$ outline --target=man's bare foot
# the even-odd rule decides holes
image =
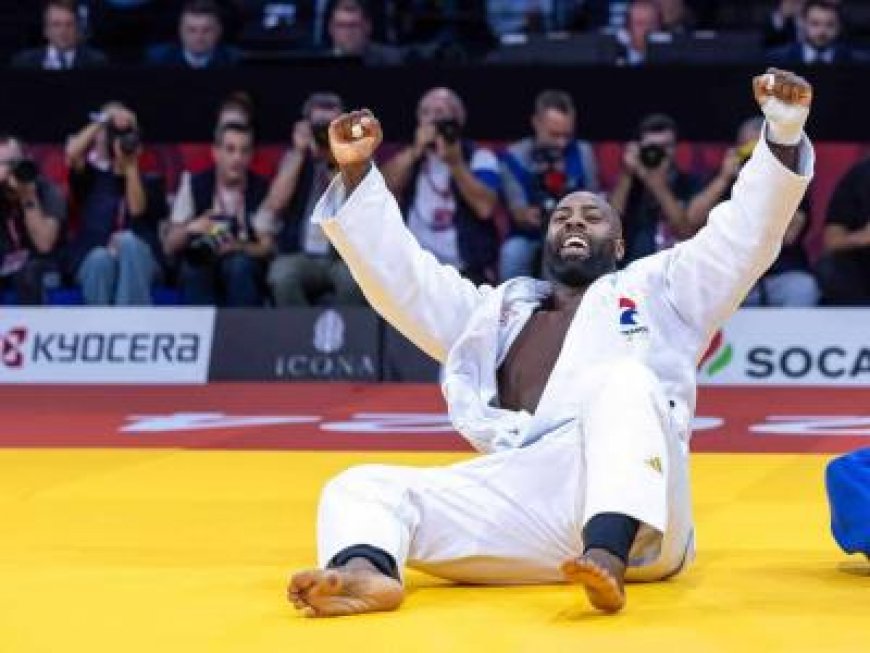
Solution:
[[[288,588],[288,599],[304,616],[313,617],[338,616],[393,610],[400,605],[404,597],[403,586],[396,580],[379,572],[365,560],[354,558],[346,565],[339,568],[306,570],[293,575]]]
[[[562,571],[569,582],[583,584],[591,604],[596,608],[604,612],[611,613],[617,612],[624,607],[626,600],[624,586],[625,564],[618,558],[606,550],[600,549],[590,549],[577,559],[570,559],[562,565]]]

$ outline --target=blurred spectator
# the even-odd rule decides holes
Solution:
[[[537,96],[531,121],[533,135],[510,145],[501,156],[501,181],[506,203],[510,213],[510,228],[508,238],[501,246],[500,259],[500,274],[503,281],[518,276],[531,276],[536,274],[536,263],[548,217],[561,197],[576,190],[598,191],[599,185],[597,166],[594,153],[589,143],[575,138],[576,110],[571,96],[563,91],[547,90]]]
[[[694,18],[690,9],[684,0],[658,0],[661,16],[661,30],[676,34],[683,34],[689,32],[692,28],[694,24]]]
[[[308,98],[302,110],[302,118],[294,126],[292,147],[284,157],[278,174],[273,182],[265,205],[270,213],[279,216],[281,224],[278,240],[278,256],[270,266],[268,281],[277,306],[314,305],[330,295],[338,305],[364,304],[363,296],[345,264],[330,245],[320,227],[309,222],[316,203],[337,171],[329,147],[328,124],[344,110],[340,96],[330,93],[316,93]]]
[[[805,0],[779,0],[770,13],[764,27],[764,42],[767,47],[783,46],[798,40],[798,20]]]
[[[687,205],[701,187],[696,177],[680,170],[676,165],[677,127],[673,119],[660,113],[643,118],[638,129],[639,141],[628,143],[624,153],[622,170],[611,197],[611,204],[622,217],[626,251],[625,264],[665,248],[692,235],[696,229],[688,220]]]
[[[221,43],[223,30],[221,13],[219,8],[213,0],[188,0],[183,7],[179,21],[179,42],[152,46],[146,53],[146,61],[149,65],[179,67],[193,69],[207,69],[231,66],[237,63],[239,56],[236,50]]]
[[[92,117],[93,121],[68,140],[66,154],[69,169],[71,198],[80,211],[78,232],[69,249],[71,270],[81,285],[85,302],[91,305],[149,305],[151,301],[150,288],[159,272],[158,222],[166,216],[165,188],[157,179],[143,177],[139,169],[141,146],[137,117],[130,110],[119,103],[110,103]]]
[[[809,0],[804,4],[799,24],[799,36],[796,42],[770,51],[768,58],[773,65],[786,66],[847,63],[853,61],[853,51],[849,46],[840,42],[842,23],[839,5],[831,0]]]
[[[554,0],[487,0],[487,15],[488,23],[493,34],[499,37],[506,35],[550,31],[557,28],[554,11]]]
[[[440,262],[454,266],[465,276],[476,283],[494,282],[498,252],[498,238],[493,218],[499,189],[499,174],[497,158],[491,151],[475,145],[465,134],[466,112],[461,99],[454,91],[442,87],[428,90],[420,100],[417,110],[418,123],[413,144],[407,146],[381,167],[387,184],[398,199],[409,228],[423,248],[431,252]]]
[[[870,158],[853,166],[840,181],[835,190],[828,207],[825,231],[825,254],[818,264],[817,269],[825,303],[837,305],[870,305]]]
[[[50,0],[45,3],[42,16],[43,24],[43,35],[48,44],[44,47],[22,51],[14,56],[11,62],[12,67],[19,68],[54,70],[64,70],[102,67],[108,63],[104,54],[83,44],[79,33],[76,0]]]
[[[217,117],[215,123],[217,128],[229,123],[243,124],[252,129],[254,126],[254,108],[253,101],[247,93],[242,91],[237,91],[231,93],[223,99],[219,107]]]
[[[809,217],[808,202],[806,198],[796,212],[786,232],[779,256],[750,292],[743,305],[750,306],[779,306],[794,307],[815,305],[819,299],[818,285],[810,270],[809,260],[803,244],[809,229]],[[701,193],[693,198],[687,209],[690,222],[696,230],[705,225],[710,211],[720,202],[728,197],[741,168],[749,158],[761,135],[763,120],[760,116],[748,119],[740,126],[734,146],[727,151],[719,172]]]
[[[59,267],[56,252],[66,217],[66,203],[60,189],[39,174],[35,164],[25,157],[21,143],[14,137],[4,134],[0,139],[0,245],[0,286],[15,288],[18,303],[26,305],[43,304],[49,275],[59,277]]]
[[[268,181],[249,170],[253,154],[253,133],[247,125],[234,122],[217,126],[213,148],[214,167],[197,174],[183,173],[170,218],[171,225],[165,240],[167,255],[182,255],[179,283],[184,303],[193,305],[258,306],[263,304],[263,275],[266,261],[273,251],[274,226],[269,216],[261,207],[268,189]]]
[[[633,0],[628,9],[625,28],[617,32],[617,37],[624,49],[620,62],[626,65],[634,66],[643,64],[646,60],[647,44],[649,34],[662,30],[662,20],[659,6],[651,0]]]
[[[371,18],[367,7],[359,0],[338,0],[333,6],[329,19],[329,32],[332,42],[332,55],[339,57],[345,56],[360,57],[365,65],[396,65],[402,62],[401,52],[396,48],[372,42],[371,37],[372,27]]]

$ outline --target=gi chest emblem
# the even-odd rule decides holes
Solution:
[[[643,323],[643,319],[638,309],[637,303],[629,297],[622,296],[618,298],[619,316],[619,328],[621,333],[630,338],[642,334],[648,334],[650,329]]]

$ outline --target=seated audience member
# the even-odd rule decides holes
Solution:
[[[430,252],[442,263],[454,266],[465,276],[476,283],[495,282],[498,251],[498,238],[494,218],[500,184],[498,162],[492,152],[473,143],[465,133],[466,111],[461,98],[452,90],[440,86],[424,93],[417,107],[417,125],[414,142],[404,148],[381,167],[388,187],[397,198],[410,230],[424,248]]]
[[[573,100],[565,91],[545,90],[536,97],[531,123],[534,134],[508,146],[501,157],[501,185],[509,213],[510,221],[508,236],[500,250],[500,276],[503,281],[518,276],[533,276],[537,274],[537,260],[549,216],[562,196],[577,190],[599,191],[597,164],[591,144],[575,137],[577,113]]]
[[[624,265],[670,246],[693,235],[698,226],[690,223],[686,206],[700,189],[700,182],[694,175],[680,170],[675,161],[677,142],[677,125],[673,119],[663,114],[652,114],[641,121],[638,130],[639,141],[627,143],[624,153],[621,173],[611,195],[611,204],[622,217],[626,250]]]
[[[220,9],[213,0],[187,0],[181,12],[178,29],[179,42],[152,46],[146,53],[146,63],[150,65],[194,69],[198,70],[228,67],[236,64],[239,58],[238,51],[222,43],[223,26]]]
[[[804,242],[809,231],[809,204],[806,198],[795,213],[786,233],[779,256],[750,292],[743,305],[750,306],[768,306],[795,307],[815,305],[819,299],[818,285],[812,273]],[[760,137],[764,121],[759,117],[752,117],[739,127],[735,145],[727,151],[719,171],[702,191],[696,195],[688,205],[688,218],[694,229],[699,229],[705,225],[710,211],[720,202],[727,198],[742,166],[748,159]]]
[[[623,53],[619,59],[619,63],[630,66],[642,65],[646,62],[648,37],[651,33],[661,31],[662,27],[661,11],[658,4],[651,0],[633,0],[629,6],[627,11],[625,27],[617,32],[617,37],[623,48]]]
[[[870,305],[870,158],[853,166],[840,181],[836,187],[828,207],[824,237],[824,255],[817,265],[817,272],[825,304],[835,305]]]
[[[71,271],[82,288],[85,302],[90,305],[151,305],[151,285],[159,277],[161,256],[158,235],[158,224],[166,215],[165,188],[160,178],[143,175],[138,166],[142,147],[137,119],[134,113],[120,103],[110,103],[92,117],[93,121],[68,140],[66,150],[71,198],[80,211],[78,233],[71,241],[68,253]]]
[[[75,0],[51,0],[45,2],[42,16],[43,34],[47,44],[42,47],[23,51],[15,55],[11,62],[11,67],[18,68],[53,70],[65,70],[103,67],[109,62],[103,53],[84,44],[80,38],[77,13],[77,4]]]
[[[265,203],[270,214],[276,215],[280,225],[277,241],[278,255],[269,268],[268,282],[277,306],[317,305],[328,298],[340,305],[364,305],[364,298],[345,264],[330,245],[319,226],[310,222],[314,207],[337,171],[329,148],[327,131],[330,122],[343,112],[342,98],[332,93],[315,93],[306,100],[302,112],[302,117],[294,126],[292,147],[285,155]]]
[[[45,303],[45,292],[51,278],[58,279],[60,268],[57,255],[57,247],[61,240],[66,216],[66,202],[59,188],[40,174],[35,163],[25,156],[21,142],[13,136],[3,134],[0,138],[0,287],[15,289],[19,305],[36,305]]]
[[[764,27],[764,45],[770,48],[787,45],[798,40],[798,30],[797,26],[804,0],[778,0],[767,17]]]
[[[366,66],[395,65],[402,63],[401,51],[393,47],[376,43],[371,40],[372,24],[368,6],[361,0],[336,0],[329,17],[329,32],[332,42],[331,55],[338,57],[359,57]]]
[[[268,189],[268,181],[249,170],[253,152],[253,133],[247,125],[236,123],[226,123],[217,127],[212,152],[215,166],[196,175],[184,172],[170,217],[170,228],[165,240],[166,254],[181,258],[179,284],[184,303],[192,305],[259,306],[263,304],[263,279],[265,266],[273,250],[274,226],[267,212],[260,210]]]
[[[784,67],[792,67],[796,65],[826,65],[852,62],[856,57],[851,47],[840,40],[842,32],[842,18],[839,4],[830,0],[806,0],[800,14],[798,36],[795,42],[770,51],[767,58],[771,64]]]

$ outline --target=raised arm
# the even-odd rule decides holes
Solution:
[[[315,209],[313,220],[318,222],[346,263],[369,302],[383,317],[425,352],[443,363],[450,348],[465,327],[471,314],[491,289],[487,286],[478,287],[462,277],[455,268],[441,264],[429,253],[423,250],[406,227],[395,199],[372,162],[373,155],[382,138],[381,126],[371,113],[364,111],[342,115],[329,126],[330,145],[341,174],[335,178]]]
[[[703,337],[707,337],[735,311],[755,282],[775,261],[787,229],[812,177],[814,159],[812,147],[802,132],[812,99],[812,88],[805,80],[791,73],[772,69],[753,80],[755,95],[767,120],[764,133],[751,158],[743,168],[733,189],[731,198],[714,208],[705,227],[693,238],[676,246],[662,257],[668,299],[685,323]]]

